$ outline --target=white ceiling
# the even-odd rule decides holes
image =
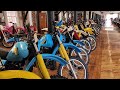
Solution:
[[[108,13],[120,13],[120,11],[103,11],[101,12]]]

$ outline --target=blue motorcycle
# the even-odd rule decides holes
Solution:
[[[43,51],[43,53],[47,52],[48,53],[53,53],[51,54],[60,56],[65,59],[65,57],[61,54],[60,49],[60,44],[62,43],[65,48],[68,52],[69,57],[72,64],[73,65],[74,65],[77,70],[81,70],[80,69],[86,72],[84,76],[86,76],[83,78],[87,78],[88,74],[87,76],[88,72],[87,74],[87,65],[84,60],[81,59],[80,54],[81,50],[76,46],[71,43],[65,43],[61,42],[63,41],[63,36],[61,35],[60,34],[58,30],[54,30],[53,33],[49,33],[45,35],[38,40],[38,49],[39,51]],[[58,72],[59,75],[63,75],[64,69],[63,71],[64,65],[63,67],[60,63],[59,65]],[[41,42],[44,42],[44,44],[41,44]],[[78,61],[79,63],[79,64],[77,63]],[[69,54],[72,53],[71,55]]]

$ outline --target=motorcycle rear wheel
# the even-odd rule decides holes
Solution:
[[[4,38],[2,41],[2,45],[7,48],[9,48],[13,47],[14,43],[15,42],[7,43]]]

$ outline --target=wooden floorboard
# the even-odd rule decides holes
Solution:
[[[120,33],[118,32],[120,29],[117,28],[117,30],[113,29],[114,30],[110,29],[112,30],[106,29],[108,30],[101,30],[100,35],[98,38],[97,42],[97,46],[96,50],[92,52],[90,56],[89,71],[89,79],[120,79],[120,40],[119,36],[120,38]]]

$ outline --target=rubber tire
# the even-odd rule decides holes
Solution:
[[[88,65],[87,65],[81,60],[77,60],[79,61],[83,64],[86,70],[86,75],[84,79],[88,79]],[[57,70],[58,75],[63,76],[61,74],[62,72],[61,71],[63,66],[60,64],[59,63],[58,72]],[[74,65],[73,64],[73,66],[74,66]]]
[[[95,39],[91,36],[88,37],[90,37],[94,40],[95,44],[94,48],[91,49],[93,52],[96,48],[97,44]],[[92,45],[90,41],[91,47]],[[89,40],[88,39],[88,41],[89,41]]]
[[[4,44],[5,40],[4,38],[2,41],[2,45],[7,48],[10,48],[14,46],[14,42],[11,42],[11,44],[12,45],[8,46]]]
[[[80,41],[84,40],[88,42],[86,43],[89,43],[90,49],[87,53],[88,53],[88,56],[91,52],[92,51],[91,47],[92,49],[91,44],[87,39],[81,39]],[[86,50],[84,47],[83,48]]]
[[[87,61],[86,62],[84,61],[87,66],[89,62],[89,56],[85,49],[83,48],[79,48],[79,49],[87,54]],[[80,60],[83,60],[81,57]],[[72,54],[73,49],[71,52]],[[69,57],[70,57],[70,56],[69,55]]]

